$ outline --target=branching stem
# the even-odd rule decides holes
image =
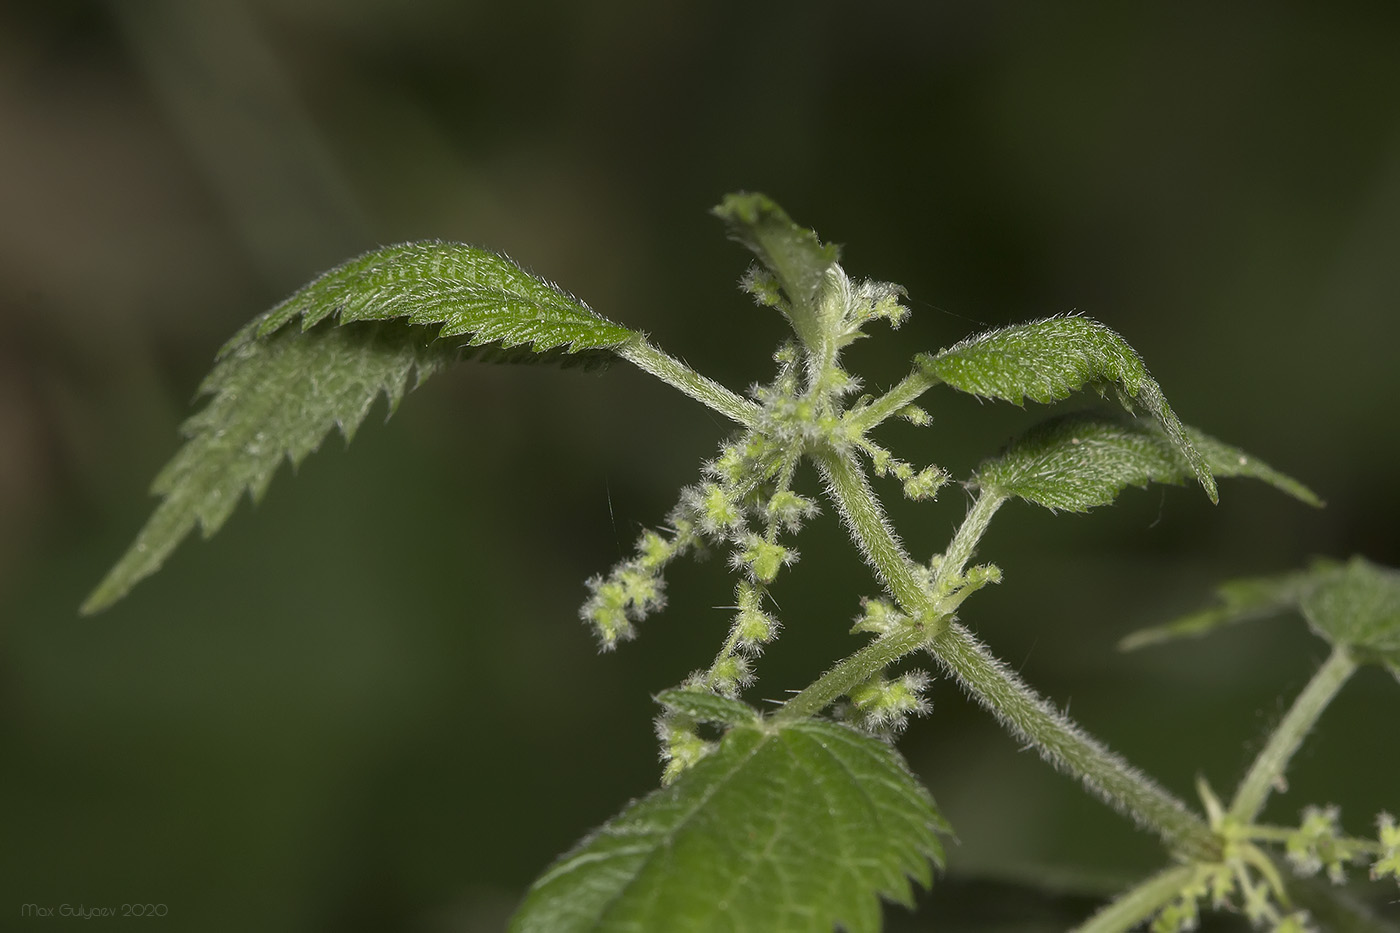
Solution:
[[[988,489],[981,492],[951,541],[938,568],[935,578],[935,587],[961,574],[980,540],[985,533],[993,516],[1007,498],[1004,494]]]
[[[1180,801],[1089,735],[1034,691],[962,626],[954,623],[930,642],[930,652],[960,684],[1011,732],[1033,744],[1047,762],[1079,778],[1086,788],[1104,801],[1159,836],[1170,849],[1192,859],[1207,860],[1218,857],[1218,843],[1206,822]]]
[[[1338,645],[1303,690],[1258,755],[1237,790],[1229,810],[1229,818],[1241,825],[1251,825],[1259,816],[1272,790],[1279,781],[1293,756],[1322,713],[1358,666],[1345,647]]]
[[[905,613],[916,620],[928,609],[928,594],[916,574],[916,567],[896,537],[862,470],[851,455],[834,452],[816,454],[816,462],[827,482],[828,488],[853,538],[871,565],[887,585]]]
[[[853,411],[848,418],[851,427],[862,434],[886,420],[901,409],[910,404],[930,388],[942,381],[920,368],[917,368],[900,382],[865,408]]]
[[[780,721],[789,721],[814,715],[848,692],[881,672],[889,665],[918,649],[928,635],[923,629],[912,625],[871,643],[843,660],[791,699],[776,713],[775,718]]]
[[[884,580],[913,624],[905,632],[879,640],[842,662],[792,700],[781,716],[811,715],[874,672],[925,642],[938,661],[1010,731],[1032,743],[1048,762],[1080,778],[1087,789],[1159,836],[1173,850],[1196,859],[1218,856],[1218,844],[1210,827],[1184,804],[1085,733],[998,661],[964,627],[927,615],[938,610],[887,522],[882,510],[852,457],[833,451],[816,458],[856,543]],[[996,493],[983,493],[970,511],[943,560],[949,574],[960,572],[1003,499]]]
[[[1186,865],[1171,867],[1145,880],[1117,897],[1071,933],[1119,933],[1136,928],[1138,924],[1150,918],[1175,898],[1191,882],[1196,871],[1195,866]]]

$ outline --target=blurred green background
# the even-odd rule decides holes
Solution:
[[[730,189],[763,190],[844,250],[849,272],[904,283],[915,314],[896,337],[880,332],[848,357],[873,388],[893,384],[915,352],[940,348],[979,328],[1077,309],[1118,329],[1144,356],[1182,418],[1304,479],[1330,503],[1316,512],[1261,487],[1226,481],[1218,508],[1193,489],[1130,491],[1115,509],[1061,517],[1008,506],[981,547],[1007,580],[966,605],[963,617],[1028,679],[1120,751],[1188,799],[1200,774],[1225,794],[1326,650],[1297,619],[1255,624],[1138,655],[1116,653],[1119,636],[1200,605],[1222,577],[1291,569],[1316,553],[1400,564],[1396,399],[1400,384],[1400,5],[1272,3],[384,3],[350,0],[53,2],[0,5],[0,743],[0,917],[25,904],[167,904],[166,928],[200,930],[498,930],[527,884],[555,855],[657,781],[651,695],[707,661],[726,627],[730,587],[720,560],[675,569],[669,610],[605,657],[576,617],[586,576],[607,570],[645,525],[657,523],[729,426],[622,363],[603,375],[476,364],[436,378],[386,424],[373,416],[347,455],[337,439],[208,543],[191,543],[112,612],[83,620],[75,607],[132,538],[153,503],[145,495],[216,349],[239,325],[327,266],[376,244],[439,236],[498,248],[736,389],[768,376],[782,321],[733,289],[748,260],[705,211]],[[911,928],[956,915],[968,929],[1059,929],[1092,901],[1009,910],[1006,882],[1089,896],[1159,867],[1158,845],[1056,775],[941,681],[931,716],[912,725],[900,746],[959,832],[948,881]],[[1371,670],[1350,684],[1301,755],[1270,814],[1287,821],[1306,803],[1340,802],[1353,832],[1399,801],[1400,689]],[[784,696],[856,644],[844,632],[874,583],[828,514],[799,541],[803,559],[777,588],[788,633],[764,660],[755,699]],[[1042,413],[931,394],[932,428],[890,425],[882,436],[910,459],[966,471]],[[893,509],[917,555],[939,550],[966,505],[956,488],[934,505]]]

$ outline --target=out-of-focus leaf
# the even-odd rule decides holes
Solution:
[[[937,835],[949,831],[928,795],[889,746],[839,724],[814,719],[782,724],[757,723],[732,727],[717,750],[683,773],[673,784],[634,803],[567,854],[534,883],[509,928],[516,933],[578,933],[582,931],[633,931],[771,933],[829,933],[837,923],[850,933],[871,933],[880,929],[880,896],[908,904],[911,898],[910,877],[927,886],[931,881],[930,859],[941,865],[942,849]]]
[[[386,395],[391,413],[409,388],[457,356],[453,346],[435,341],[429,328],[395,322],[319,328],[308,333],[289,328],[265,340],[248,340],[224,354],[204,382],[200,392],[212,395],[207,406],[181,425],[186,442],[155,479],[151,492],[164,497],[130,547],[83,604],[82,611],[88,614],[106,608],[126,594],[139,581],[157,571],[176,546],[198,525],[207,539],[229,518],[246,491],[255,502],[262,498],[280,464],[289,461],[296,467],[335,428],[349,441],[380,394]]]
[[[1131,634],[1120,645],[1128,650],[1186,635],[1200,634],[1227,623],[1277,614],[1289,610],[1299,610],[1315,633],[1333,645],[1345,647],[1357,661],[1383,664],[1400,679],[1400,571],[1375,564],[1358,555],[1343,563],[1320,558],[1306,570],[1277,576],[1239,579],[1222,585],[1216,590],[1223,604],[1163,625]]]
[[[212,397],[207,406],[181,426],[186,443],[154,481],[153,492],[164,497],[129,549],[84,603],[82,611],[89,614],[109,606],[157,568],[197,524],[208,538],[227,520],[245,491],[257,501],[284,459],[296,466],[335,427],[349,440],[381,392],[395,409],[415,372],[418,382],[441,365],[465,353],[512,361],[557,362],[568,359],[590,361],[642,336],[607,320],[570,295],[497,254],[467,246],[433,241],[388,247],[371,252],[328,271],[244,327],[224,347],[200,391]],[[299,330],[286,326],[299,319]]]
[[[1382,663],[1394,670],[1400,669],[1400,571],[1374,564],[1360,557],[1353,557],[1345,566],[1329,574],[1314,588],[1300,597],[1300,609],[1312,628],[1329,642],[1347,646],[1357,661]]]
[[[1215,589],[1221,605],[1194,612],[1168,623],[1134,632],[1121,641],[1119,647],[1126,651],[1181,638],[1199,636],[1224,625],[1276,615],[1296,608],[1303,596],[1315,589],[1326,576],[1342,566],[1335,561],[1319,560],[1310,569],[1280,575],[1237,579],[1222,584]]]

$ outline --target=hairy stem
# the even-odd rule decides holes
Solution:
[[[1123,933],[1134,928],[1140,923],[1150,918],[1171,901],[1190,883],[1196,870],[1194,866],[1187,865],[1169,868],[1145,880],[1117,897],[1070,933]]]
[[[789,721],[814,715],[831,703],[882,671],[889,665],[918,649],[927,637],[927,632],[917,626],[911,625],[871,643],[843,660],[783,705],[776,715],[776,719]]]
[[[711,379],[700,374],[686,364],[672,357],[639,336],[616,348],[618,354],[644,371],[746,427],[755,427],[759,408],[755,403],[738,395]]]
[[[827,482],[828,489],[853,538],[871,565],[887,585],[905,613],[915,619],[920,619],[929,606],[927,593],[915,574],[915,566],[896,537],[864,474],[851,455],[829,452],[816,455],[816,462]]]
[[[882,396],[866,407],[852,412],[849,417],[850,425],[861,434],[881,423],[913,401],[934,385],[939,384],[940,380],[918,368]]]
[[[1229,817],[1243,825],[1252,824],[1260,814],[1273,788],[1280,780],[1290,761],[1320,716],[1358,666],[1345,647],[1338,645],[1318,670],[1291,707],[1253,763],[1237,790],[1229,810]]]
[[[961,574],[981,538],[985,533],[993,516],[1007,498],[1004,494],[990,490],[983,490],[978,497],[951,541],[938,568],[935,581],[936,585]]]
[[[940,632],[923,627],[924,617],[934,606],[890,527],[864,476],[850,457],[833,452],[816,457],[831,493],[863,553],[889,585],[904,612],[917,622],[905,636],[916,641],[931,637],[927,647],[937,660],[1010,731],[1032,743],[1050,763],[1080,778],[1089,790],[1163,839],[1169,847],[1195,859],[1218,856],[1218,845],[1208,825],[1188,807],[1096,741],[1042,698],[992,655],[964,627],[949,623]],[[842,694],[834,688],[875,661],[887,664],[903,655],[896,650],[906,642],[891,637],[868,646],[831,671],[799,696],[810,714]],[[983,493],[954,538],[964,563],[1000,502],[998,496]]]
[[[1174,851],[1198,861],[1218,858],[1218,844],[1209,826],[1187,806],[1086,733],[1034,691],[962,626],[954,623],[930,641],[929,650],[955,679],[1011,732],[1033,744],[1048,763],[1079,778],[1087,790],[1160,837]]]

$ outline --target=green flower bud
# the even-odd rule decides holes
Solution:
[[[950,480],[950,476],[944,471],[937,467],[930,466],[916,474],[906,477],[901,477],[904,481],[904,491],[907,497],[914,500],[932,499],[941,488]]]
[[[817,514],[818,508],[814,502],[789,490],[783,490],[773,495],[766,506],[766,513],[769,518],[788,531],[798,531],[804,520]]]
[[[856,620],[851,630],[852,633],[867,632],[880,636],[885,635],[906,624],[908,619],[891,604],[883,600],[873,599],[861,599],[862,613]]]
[[[1400,885],[1400,827],[1389,813],[1382,813],[1377,817],[1378,839],[1384,851],[1373,863],[1370,870],[1371,880],[1378,880],[1386,876],[1392,876]]]
[[[767,584],[773,581],[783,566],[793,563],[797,558],[797,553],[782,546],[751,534],[746,541],[746,548],[737,555],[737,565],[748,567],[754,579],[761,583]]]
[[[581,617],[593,627],[598,635],[604,650],[611,650],[619,641],[631,639],[635,633],[627,612],[628,605],[622,584],[595,576],[586,583],[593,593],[580,610]]]
[[[657,731],[662,741],[661,755],[665,763],[662,778],[663,785],[668,785],[683,772],[717,748],[717,743],[707,741],[701,738],[692,723],[678,724],[664,717],[657,722]]]
[[[900,409],[896,412],[896,417],[899,417],[917,426],[925,426],[931,423],[932,419],[926,410],[915,405],[910,404]]]
[[[710,673],[711,684],[716,693],[732,698],[737,696],[741,688],[751,682],[753,676],[748,660],[740,656],[731,654],[720,658],[715,663]]]

